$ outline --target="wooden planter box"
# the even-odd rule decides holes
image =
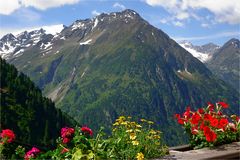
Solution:
[[[211,148],[205,148],[194,150],[188,145],[173,147],[169,149],[170,155],[167,156],[162,159],[173,160],[202,160],[219,159],[223,160],[228,159],[240,159],[240,142],[233,142],[233,143],[215,147],[216,148],[209,149]]]

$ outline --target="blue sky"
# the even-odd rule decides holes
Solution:
[[[195,44],[199,45],[211,42],[221,45],[231,38],[239,38],[240,33],[240,3],[236,0],[115,0],[38,0],[0,0],[0,36],[10,32],[15,32],[19,30],[34,28],[42,26],[49,26],[59,24],[69,25],[78,19],[82,19],[91,18],[103,12],[108,13],[121,11],[125,9],[132,9],[139,13],[139,14],[151,24],[167,33],[171,37],[177,41],[184,40],[188,40]]]

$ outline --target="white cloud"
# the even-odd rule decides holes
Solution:
[[[42,10],[44,10],[48,8],[57,7],[64,5],[68,5],[77,3],[80,1],[78,0],[20,0],[22,5],[26,7],[32,7]]]
[[[210,25],[207,23],[203,23],[200,25],[204,28],[210,28]]]
[[[94,16],[100,15],[100,12],[99,12],[95,10],[94,10],[90,13]]]
[[[113,8],[118,8],[122,10],[125,10],[126,8],[124,5],[117,2],[113,4]]]
[[[198,10],[205,9],[212,13],[216,22],[220,23],[239,24],[240,22],[240,5],[239,0],[144,0],[146,3],[152,6],[160,6],[162,7],[179,20],[180,20],[191,17],[196,18],[197,12]]]
[[[64,5],[68,5],[77,3],[81,0],[4,0],[6,1],[2,0],[0,2],[0,14],[9,15],[12,13],[16,10],[23,7],[33,7],[37,9],[44,10],[49,9],[47,8],[59,7]]]
[[[183,27],[184,25],[182,22],[178,21],[174,21],[172,22],[175,26],[179,27]]]
[[[161,20],[160,18],[160,23],[164,24],[168,24],[168,20],[164,18],[162,18]]]
[[[190,41],[193,40],[191,41],[196,40],[200,40],[215,39],[225,37],[230,37],[234,36],[239,37],[239,35],[240,33],[236,31],[230,31],[228,32],[223,32],[211,35],[206,36],[202,36],[188,37],[172,37],[174,40],[179,41],[186,40]]]
[[[0,3],[0,14],[8,15],[10,14],[20,7],[19,0],[1,0]]]

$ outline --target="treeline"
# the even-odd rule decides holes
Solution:
[[[11,129],[15,131],[16,137],[20,142],[19,143],[23,142],[27,145],[31,145],[46,146],[50,148],[56,143],[55,140],[59,135],[59,130],[66,125],[71,126],[75,125],[75,122],[61,112],[59,109],[55,108],[54,103],[50,99],[43,97],[40,89],[36,87],[32,81],[28,77],[22,73],[18,72],[16,68],[12,65],[6,63],[6,61],[0,58],[1,65],[0,69],[1,83],[0,87],[1,99],[1,107],[0,105],[1,113],[0,130],[7,128]]]

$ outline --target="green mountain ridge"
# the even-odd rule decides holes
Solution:
[[[227,83],[237,90],[240,91],[240,41],[237,39],[231,39],[223,45],[213,56],[211,60],[207,63],[207,65],[212,72],[218,76]]]
[[[185,139],[181,129],[175,122],[173,116],[174,114],[183,112],[186,106],[191,105],[194,109],[205,105],[207,101],[215,102],[223,100],[231,104],[230,112],[237,112],[239,107],[239,93],[230,87],[224,82],[216,78],[207,67],[180,46],[165,33],[151,25],[139,16],[135,11],[129,10],[121,12],[106,14],[102,14],[92,19],[80,20],[67,27],[56,38],[40,40],[37,45],[32,47],[27,50],[20,56],[8,61],[28,75],[37,85],[43,89],[43,93],[49,96],[56,102],[56,106],[82,124],[88,125],[96,131],[100,126],[104,126],[109,130],[113,121],[120,115],[130,115],[136,119],[143,118],[151,120],[157,123],[156,127],[160,128],[163,132],[165,141],[170,145],[184,143]],[[41,46],[49,43],[53,44],[51,50],[42,50]]]

